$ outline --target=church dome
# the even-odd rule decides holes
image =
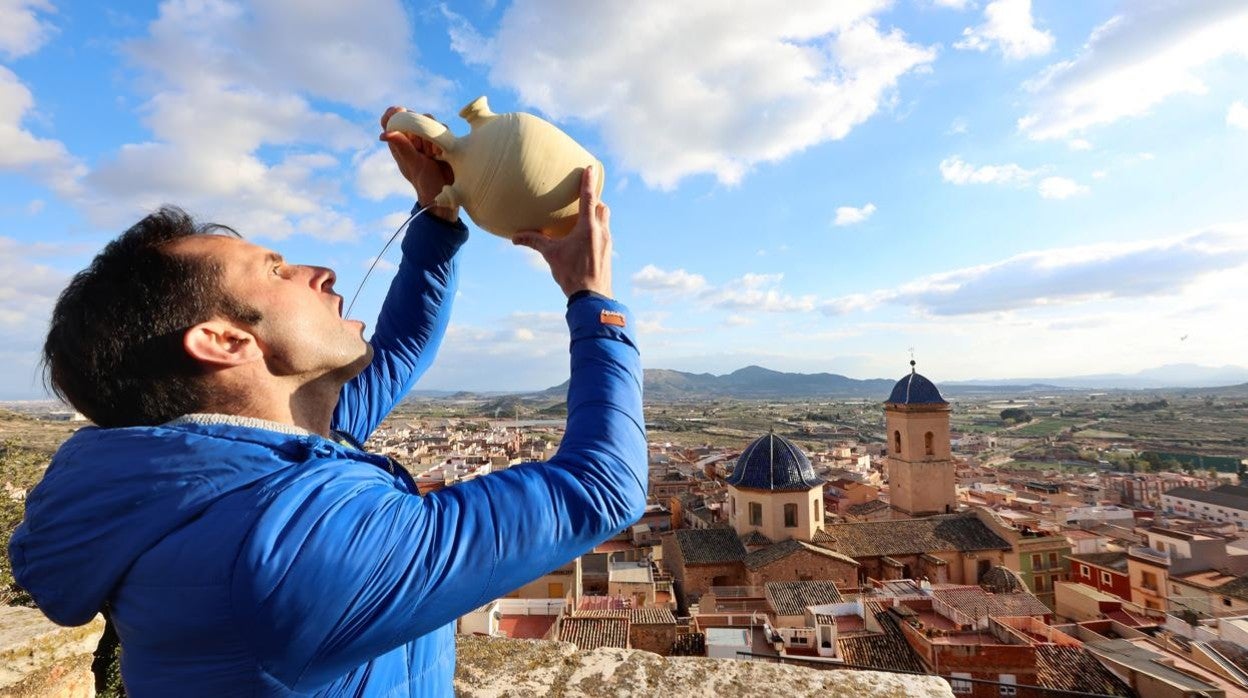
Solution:
[[[823,480],[816,476],[808,458],[798,446],[773,432],[754,441],[743,450],[732,473],[727,479],[728,484],[737,487],[778,491],[808,490],[823,484]]]
[[[1018,573],[1003,566],[994,566],[981,577],[979,584],[985,591],[998,594],[1006,594],[1028,592],[1027,587]]]
[[[914,370],[914,362],[911,361],[912,371],[896,383],[887,402],[897,404],[947,404],[934,384],[928,379]]]

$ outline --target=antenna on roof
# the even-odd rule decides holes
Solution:
[[[910,347],[908,350],[910,355],[910,365],[912,369],[912,373],[916,372],[916,362],[914,358],[914,348]]]

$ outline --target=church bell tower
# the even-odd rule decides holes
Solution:
[[[934,384],[916,371],[913,359],[910,373],[897,382],[884,406],[888,441],[888,467],[890,502],[895,510],[909,517],[918,517],[954,512],[957,507],[955,480],[956,466],[951,453],[950,422],[950,405],[942,397]]]

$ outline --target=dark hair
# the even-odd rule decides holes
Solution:
[[[98,425],[106,427],[157,425],[187,413],[204,410],[208,403],[202,367],[185,350],[182,339],[187,328],[216,317],[252,324],[259,322],[259,312],[229,297],[220,284],[221,267],[212,260],[170,253],[169,244],[194,235],[222,234],[240,237],[231,227],[214,224],[198,224],[180,208],[165,206],[141,220],[104,248],[86,269],[75,275],[56,302],[43,352],[46,378],[54,392]]]

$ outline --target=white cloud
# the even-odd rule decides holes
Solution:
[[[68,279],[67,275],[36,260],[74,253],[79,251],[66,246],[21,242],[12,238],[0,236],[0,339],[3,344],[19,343],[40,334],[55,301]]]
[[[884,304],[908,306],[933,315],[959,315],[996,312],[1084,302],[1100,299],[1175,295],[1205,275],[1248,265],[1248,225],[1241,224],[1197,232],[1174,238],[1126,244],[1119,243],[1056,249],[1025,253],[994,263],[931,275],[893,289],[846,296],[825,301],[819,305],[827,314],[840,314],[857,310],[868,310]]]
[[[666,271],[652,264],[648,264],[630,278],[635,289],[646,292],[659,293],[674,293],[680,295],[695,293],[707,287],[706,278],[698,274],[693,274],[681,269]]]
[[[943,180],[957,185],[974,184],[993,184],[1026,185],[1038,174],[1038,170],[1028,170],[1013,163],[976,166],[965,162],[955,154],[942,160],[939,167]]]
[[[687,2],[575,3],[535,0],[513,4],[505,11],[495,35],[483,38],[457,17],[451,22],[452,41],[466,61],[488,63],[491,83],[514,90],[523,104],[556,119],[575,119],[599,127],[605,145],[628,172],[637,172],[650,187],[671,188],[687,176],[709,173],[725,184],[736,183],[755,164],[778,161],[809,146],[842,138],[886,104],[903,75],[927,67],[935,58],[936,50],[909,42],[900,30],[880,27],[873,15],[889,5],[883,0],[829,3],[823,0],[794,0],[778,13],[773,3],[758,0],[732,3],[701,0]],[[600,27],[611,27],[611,40],[603,41]]]
[[[345,213],[342,169],[347,161],[356,166],[356,186],[362,196],[377,199],[408,186],[391,166],[394,182],[384,183],[385,160],[374,146],[370,129],[318,105],[320,101],[374,110],[402,95],[433,107],[443,105],[448,81],[417,70],[408,19],[398,0],[369,0],[349,6],[330,1],[258,0],[244,4],[215,1],[167,0],[144,36],[123,47],[143,75],[137,85],[152,92],[139,111],[153,138],[124,145],[89,174],[83,204],[97,224],[117,225],[165,202],[178,203],[199,216],[229,223],[249,235],[276,239],[299,233],[334,242],[356,238],[361,227]]]
[[[149,29],[149,36],[126,46],[137,62],[173,86],[186,86],[224,75],[233,84],[248,85],[263,93],[295,92],[367,109],[407,99],[430,108],[444,106],[450,81],[419,68],[418,53],[411,37],[411,24],[400,0],[362,0],[348,4],[330,0],[253,0],[237,3],[220,0],[165,0]]]
[[[939,7],[957,10],[963,10],[973,6],[973,3],[969,0],[932,0],[932,4]]]
[[[356,157],[356,191],[365,198],[377,201],[393,196],[411,199],[415,196],[413,186],[402,177],[387,146],[383,145]]]
[[[28,55],[36,51],[49,39],[55,28],[39,14],[56,11],[47,0],[0,0],[0,54],[12,59]]]
[[[868,219],[876,210],[876,206],[872,203],[869,203],[859,208],[848,206],[837,207],[834,224],[838,226],[845,226],[860,223]]]
[[[950,126],[946,132],[949,135],[963,135],[969,132],[968,124],[965,118],[961,117],[957,117],[952,121]]]
[[[1082,138],[1077,138],[1069,140],[1067,143],[1068,148],[1074,151],[1084,151],[1091,150],[1093,146],[1091,142]]]
[[[34,107],[34,98],[31,92],[12,71],[0,65],[0,171],[12,171],[31,175],[59,192],[68,194],[76,191],[77,181],[85,171],[84,166],[72,155],[60,141],[38,137],[23,127],[23,123]]]
[[[1226,118],[1227,125],[1241,129],[1248,130],[1248,108],[1243,101],[1237,100],[1229,107]]]
[[[660,296],[666,300],[682,299],[695,302],[701,306],[741,312],[792,312],[809,311],[817,308],[817,298],[812,295],[795,296],[780,289],[783,274],[746,273],[719,286],[710,285],[704,276],[681,269],[666,271],[650,263],[630,278],[636,291]]]
[[[1208,89],[1197,73],[1200,68],[1227,55],[1248,56],[1248,5],[1240,0],[1206,0],[1202,2],[1164,2],[1156,0],[1125,3],[1123,12],[1095,29],[1078,56],[1052,65],[1025,86],[1034,95],[1030,111],[1017,122],[1020,130],[1034,140],[1066,138],[1094,127],[1145,114],[1165,99],[1180,94],[1203,95]]]
[[[977,166],[964,161],[955,154],[942,160],[939,167],[943,180],[956,185],[979,184],[993,184],[1020,187],[1030,187],[1033,181],[1050,168],[1027,169],[1013,163]],[[1089,188],[1069,178],[1057,176],[1048,176],[1040,180],[1036,188],[1041,197],[1048,199],[1064,199],[1069,197],[1088,193]]]
[[[1088,187],[1068,178],[1055,176],[1042,179],[1037,187],[1041,197],[1048,199],[1064,199],[1079,195],[1086,194],[1090,191]]]
[[[1036,29],[1031,11],[1031,0],[994,0],[984,8],[984,23],[975,27],[968,27],[963,30],[962,39],[954,44],[955,48],[966,50],[986,51],[995,46],[1005,58],[1015,60],[1047,54],[1053,49],[1054,38],[1050,32]]]
[[[701,294],[700,300],[712,307],[740,312],[806,312],[816,309],[818,301],[815,295],[796,296],[782,291],[779,286],[784,274],[762,274],[748,273],[717,288],[709,289]]]

